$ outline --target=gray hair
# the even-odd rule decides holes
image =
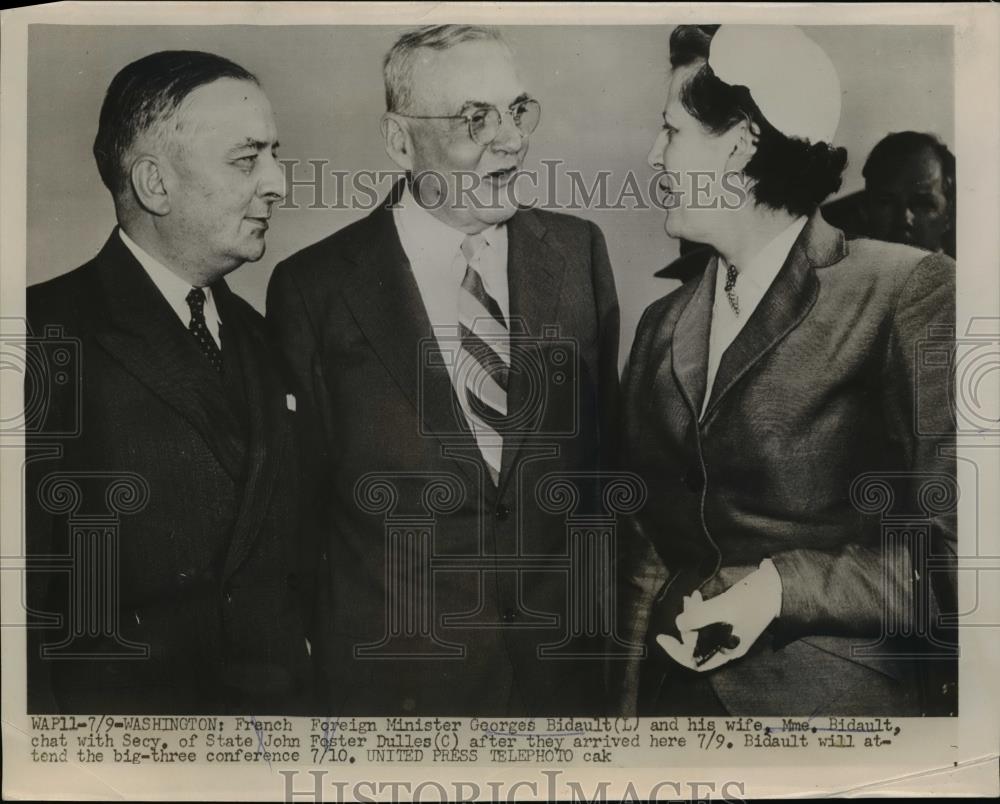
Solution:
[[[494,41],[506,45],[504,38],[497,28],[490,26],[462,25],[435,25],[421,27],[405,33],[396,41],[385,57],[383,64],[383,73],[385,89],[386,107],[388,112],[401,112],[409,107],[413,94],[412,76],[415,54],[420,49],[425,48],[437,51],[443,51],[467,41]]]

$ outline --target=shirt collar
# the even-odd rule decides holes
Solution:
[[[774,238],[745,266],[737,266],[739,273],[738,282],[744,290],[749,282],[762,292],[766,291],[780,271],[797,239],[808,220],[808,216],[800,216]],[[729,263],[720,256],[720,261],[725,268]]]
[[[136,243],[119,226],[119,233],[123,242],[144,269],[161,294],[186,326],[191,317],[191,312],[186,299],[193,286],[170,270]],[[214,303],[211,288],[207,286],[203,288],[206,298],[206,307]]]
[[[444,266],[449,266],[460,248],[467,234],[450,226],[439,219],[417,202],[408,183],[394,209],[395,219],[404,250],[409,256]],[[499,227],[494,224],[481,232],[488,246],[493,247],[499,244],[501,235]]]

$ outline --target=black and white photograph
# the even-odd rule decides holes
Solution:
[[[846,794],[892,777],[883,794],[988,795],[997,788],[996,629],[1000,621],[996,526],[1000,312],[997,300],[997,16],[986,7],[863,9],[650,5],[635,8],[366,4],[341,12],[332,4],[167,4],[145,15],[97,4],[4,11],[2,350],[4,795],[11,798],[109,797],[352,800],[399,796],[381,778],[437,778],[435,790],[404,789],[409,800],[605,797],[740,800],[779,793]]]

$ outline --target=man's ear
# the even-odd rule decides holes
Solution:
[[[739,173],[743,172],[746,166],[756,153],[759,131],[747,120],[741,120],[727,135],[731,142],[731,148],[727,159],[726,170]]]
[[[130,179],[133,191],[140,205],[147,211],[154,215],[161,216],[167,215],[170,211],[170,202],[161,166],[157,158],[151,155],[141,155],[133,161],[130,172]]]
[[[413,145],[409,130],[405,121],[393,112],[386,112],[381,119],[381,130],[385,144],[385,148],[388,155],[399,167],[406,171],[413,171]]]

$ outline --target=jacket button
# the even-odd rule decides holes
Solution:
[[[233,597],[231,592],[226,592],[224,598],[226,603],[231,605],[233,602]]]
[[[495,508],[495,516],[498,521],[503,522],[509,518],[511,511],[510,507],[508,505],[501,503]]]
[[[511,623],[515,621],[517,614],[515,610],[509,608],[505,609],[502,615],[502,621],[506,623]]]
[[[696,493],[701,490],[702,482],[701,472],[696,468],[692,467],[685,474],[681,479],[684,485],[691,491]]]

